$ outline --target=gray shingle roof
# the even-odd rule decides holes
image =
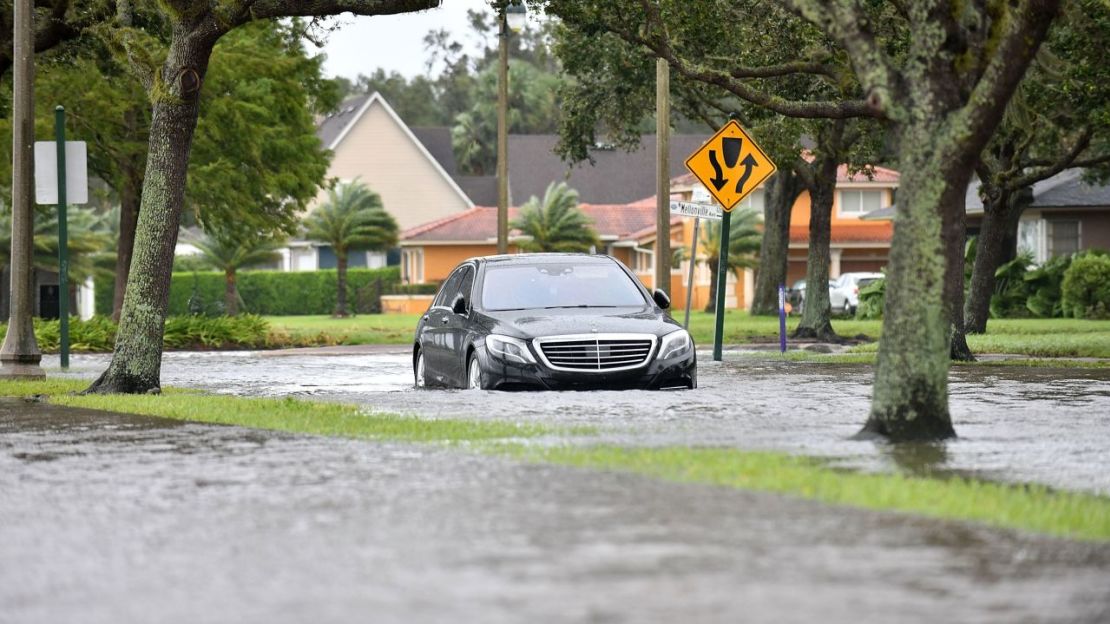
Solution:
[[[1082,169],[1069,169],[1034,186],[1033,192],[1034,196],[1032,206],[1039,208],[1066,207],[1110,207],[1110,184],[1093,184],[1082,180]]]
[[[597,149],[590,152],[596,164],[586,162],[571,168],[553,151],[558,141],[558,135],[509,135],[509,150],[510,192],[513,205],[522,204],[532,196],[542,197],[548,185],[554,181],[565,181],[578,192],[581,202],[600,204],[624,204],[655,195],[655,159],[656,139],[654,135],[643,136],[640,148],[632,152],[616,149]],[[673,135],[670,144],[670,174],[672,178],[687,172],[684,160],[708,139],[709,135]]]
[[[350,97],[340,104],[336,112],[322,120],[317,126],[317,135],[324,147],[329,148],[353,119],[371,96],[367,94]]]
[[[1077,168],[1066,170],[1049,178],[1035,183],[1032,188],[1033,200],[1029,207],[1038,208],[1110,207],[1110,184],[1088,183],[1082,179],[1083,170]],[[979,194],[980,181],[974,177],[966,190],[966,209],[968,214],[977,215],[983,212],[984,207]],[[896,207],[890,206],[868,213],[861,218],[865,220],[888,220],[893,218]]]

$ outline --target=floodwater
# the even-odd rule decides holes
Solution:
[[[1110,495],[1110,369],[1061,369],[1001,367],[955,367],[950,376],[951,409],[959,439],[939,445],[908,448],[850,439],[866,419],[873,371],[869,366],[785,362],[770,355],[755,359],[730,352],[720,364],[699,353],[699,388],[693,391],[649,392],[645,391],[512,393],[483,391],[415,390],[412,386],[411,357],[401,348],[372,348],[362,355],[291,355],[287,352],[239,353],[168,353],[164,360],[163,383],[234,394],[264,396],[299,396],[356,403],[371,409],[436,418],[453,417],[596,426],[602,433],[583,442],[603,441],[634,445],[696,445],[781,450],[830,458],[834,463],[863,470],[903,470],[965,474],[1019,483],[1034,482],[1060,488]],[[74,356],[72,374],[92,378],[107,366],[107,356]],[[57,358],[47,358],[43,365],[56,366]]]
[[[658,481],[631,475],[524,464],[440,448],[302,436],[65,409],[0,399],[0,622],[27,624],[67,622],[97,623],[566,622],[770,622],[777,623],[934,622],[1110,622],[1110,548],[962,524],[828,506],[772,495]],[[622,422],[611,405],[591,416],[558,409],[559,420],[652,430],[652,437],[696,437],[703,425],[724,432],[733,413],[760,411],[759,403],[739,398],[747,385],[725,385],[723,373],[704,393],[735,393],[734,408],[697,418],[675,408],[671,395],[652,395],[663,409]],[[171,357],[168,379],[180,384],[200,360],[232,390],[236,367],[256,367],[262,360]],[[447,404],[460,393],[413,393],[362,388],[350,395],[392,397],[398,405]],[[528,403],[492,395],[479,398],[503,415]],[[250,387],[259,393],[288,382],[274,378]],[[641,409],[651,401],[629,395],[627,404]],[[290,371],[317,366],[284,360]],[[544,395],[543,400],[559,406],[570,399]],[[835,390],[836,404],[849,405],[850,398]]]

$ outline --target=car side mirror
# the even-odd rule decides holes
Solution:
[[[460,294],[455,297],[452,305],[452,309],[455,314],[464,315],[467,311],[467,303],[464,295]]]
[[[660,289],[655,289],[653,292],[653,299],[658,306],[662,309],[668,309],[670,306],[670,299],[666,293]]]

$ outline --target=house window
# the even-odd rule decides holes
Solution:
[[[418,284],[424,282],[424,264],[423,249],[403,249],[401,257],[401,271],[402,282],[408,284]]]
[[[1080,225],[1078,220],[1051,220],[1047,222],[1048,228],[1048,256],[1053,257],[1070,255],[1079,251],[1080,247]]]
[[[857,217],[865,214],[883,208],[883,190],[841,190],[839,194],[839,215]]]
[[[653,254],[649,251],[636,250],[634,258],[634,271],[640,273],[651,272],[653,269]]]

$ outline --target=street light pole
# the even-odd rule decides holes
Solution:
[[[509,32],[507,16],[507,6],[503,6],[499,13],[499,60],[497,118],[497,174],[498,196],[497,231],[497,254],[508,254],[508,249],[508,137],[507,119],[508,99],[508,42]]]
[[[12,113],[13,125],[12,218],[10,273],[9,322],[3,344],[0,348],[0,377],[13,378],[42,378],[46,375],[40,366],[41,356],[34,334],[32,321],[33,309],[32,259],[33,255],[33,186],[34,182],[33,161],[34,125],[33,90],[34,59],[33,42],[33,0],[15,0],[13,10],[13,100]]]

